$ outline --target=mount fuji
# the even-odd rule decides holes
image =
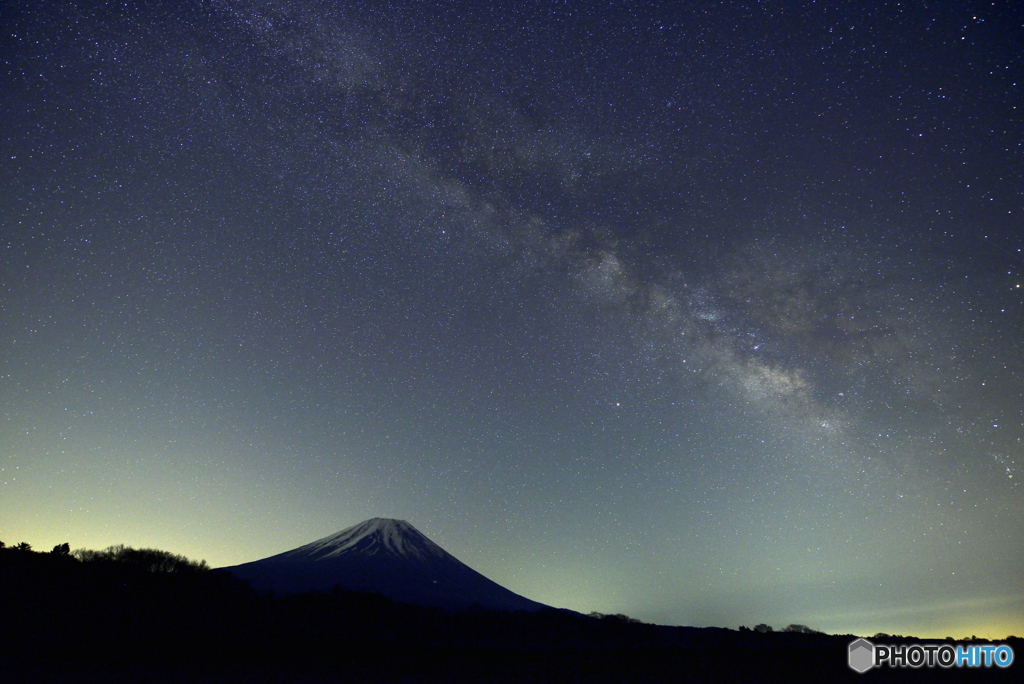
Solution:
[[[373,518],[293,550],[263,559],[223,569],[248,582],[256,589],[288,594],[329,590],[338,585],[341,589],[375,592],[399,602],[461,611],[475,605],[484,608],[511,611],[535,611],[549,607],[519,595],[499,585],[466,565],[437,545],[404,520]]]

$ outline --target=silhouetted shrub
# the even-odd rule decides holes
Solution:
[[[760,633],[771,633],[775,630],[769,625],[763,623],[755,626],[753,631]]]
[[[64,542],[66,543],[55,545],[50,553],[56,555],[69,556],[71,553],[69,543]]]

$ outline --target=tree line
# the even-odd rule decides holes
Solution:
[[[49,555],[69,557],[84,563],[109,563],[140,568],[151,572],[182,573],[204,572],[210,570],[205,560],[195,561],[185,556],[158,549],[149,548],[137,549],[122,544],[110,546],[103,550],[79,549],[72,551],[68,542],[54,545]],[[26,542],[21,542],[9,548],[15,551],[32,552],[32,545]],[[0,549],[8,548],[4,542],[0,540]]]

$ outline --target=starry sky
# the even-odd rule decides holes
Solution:
[[[831,632],[1004,637],[1024,631],[1024,10],[1013,2],[390,2],[224,0],[10,2],[0,2],[0,535],[7,544],[157,547],[226,566],[282,552],[374,516],[404,518],[467,564],[531,599],[584,612],[618,612],[657,623],[709,626],[800,623]]]

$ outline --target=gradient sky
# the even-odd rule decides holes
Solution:
[[[118,543],[161,548],[224,566],[277,554],[376,515],[405,519],[463,561],[516,592],[552,605],[684,625],[801,624],[832,632],[1004,637],[1024,633],[1024,16],[1020,3],[744,2],[730,3],[366,2],[227,0],[108,2],[0,2],[0,541],[96,548]]]

